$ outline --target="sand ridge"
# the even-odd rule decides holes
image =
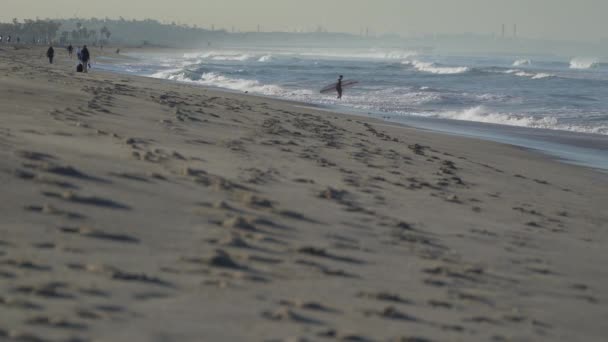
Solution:
[[[61,52],[55,65],[46,64],[39,49],[4,50],[0,52],[0,183],[3,189],[0,213],[0,337],[10,340],[45,341],[198,341],[219,340],[296,341],[509,341],[602,340],[606,332],[608,274],[605,270],[608,217],[605,173],[567,165],[509,146],[391,126],[378,121],[294,106],[290,103],[150,79],[103,73],[76,74]]]

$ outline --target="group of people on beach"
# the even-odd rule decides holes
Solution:
[[[5,39],[4,35],[0,34],[0,44],[6,43],[9,44],[12,42],[12,36],[10,35],[6,36],[6,38]],[[20,42],[20,38],[18,36],[17,41],[18,44]]]
[[[79,62],[77,66],[77,72],[82,72],[87,73],[90,66],[91,55],[86,45],[81,48],[77,48],[76,54]],[[49,59],[49,63],[53,65],[53,61],[55,54],[54,47],[50,45],[47,51],[47,58]],[[74,52],[74,47],[70,44],[67,48],[69,58],[72,60]]]

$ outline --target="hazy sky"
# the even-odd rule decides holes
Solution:
[[[530,37],[559,38],[575,40],[595,40],[608,37],[608,0],[90,0],[2,0],[0,15],[0,20],[7,21],[14,17],[22,18],[47,17],[99,17],[151,18],[198,25],[208,27],[213,23],[218,28],[252,30],[259,24],[266,30],[295,29],[308,29],[321,25],[332,31],[340,31],[358,33],[362,27],[369,26],[371,30],[380,33],[393,32],[403,34],[428,33],[458,33],[469,32],[486,33],[499,32],[502,23],[506,23],[510,34],[513,24],[517,22],[520,35]]]

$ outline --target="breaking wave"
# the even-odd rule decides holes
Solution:
[[[442,66],[438,64],[429,62],[423,62],[416,60],[411,61],[405,61],[401,63],[405,65],[410,65],[419,71],[428,73],[437,74],[447,75],[454,74],[462,74],[471,71],[471,68],[467,67],[459,66],[461,67]]]
[[[514,60],[513,66],[517,67],[522,66],[527,66],[532,64],[530,59],[519,59],[515,61]]]
[[[592,58],[582,58],[578,57],[573,59],[570,62],[570,68],[573,69],[589,69],[596,68],[600,66],[600,63],[598,59]]]
[[[538,79],[543,79],[548,78],[555,77],[555,75],[547,73],[533,73],[515,69],[511,69],[504,72],[504,73],[508,74],[512,74],[516,76],[530,78],[535,80]]]
[[[263,55],[265,56],[261,56],[258,60],[258,62],[270,62],[275,58],[271,55]]]
[[[193,59],[197,58],[203,60],[226,61],[247,61],[256,57],[248,53],[244,53],[225,51],[212,51],[200,54],[185,54],[184,57]]]
[[[395,60],[400,60],[413,57],[419,54],[415,51],[403,51],[399,50],[391,51],[376,51],[372,50],[372,51],[345,52],[337,51],[315,51],[298,53],[297,55],[303,56],[325,58],[359,59]]]
[[[263,84],[256,80],[250,80],[235,78],[231,78],[215,72],[202,73],[200,76],[195,73],[182,70],[169,70],[157,73],[151,77],[181,82],[193,83],[206,86],[216,87],[240,91],[244,91],[266,95],[276,96],[285,93],[284,89],[277,85],[271,85]]]
[[[485,106],[478,106],[460,111],[450,111],[420,114],[416,115],[423,116],[447,119],[485,123],[522,127],[537,128],[568,131],[586,133],[591,133],[608,135],[608,125],[602,126],[586,126],[560,123],[556,117],[548,116],[542,117],[534,117],[520,114],[500,113],[488,110]]]

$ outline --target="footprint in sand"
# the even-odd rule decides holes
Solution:
[[[381,301],[391,302],[395,303],[411,305],[413,302],[409,300],[404,298],[397,294],[388,292],[359,292],[357,295],[358,298],[369,299]]]
[[[274,311],[266,311],[262,313],[262,317],[270,320],[277,321],[290,321],[295,323],[313,325],[320,325],[324,323],[319,320],[305,316],[296,312],[291,309],[283,307]]]
[[[48,204],[46,204],[42,206],[32,205],[24,207],[28,211],[49,215],[59,216],[64,217],[68,219],[75,220],[81,220],[87,217],[78,213],[66,211],[56,208]]]
[[[28,319],[25,323],[28,325],[44,326],[50,328],[72,330],[85,330],[89,327],[86,324],[69,320],[64,318],[58,317],[40,316]]]
[[[88,205],[107,208],[109,209],[126,210],[130,210],[132,209],[128,206],[112,200],[94,196],[84,196],[76,194],[70,191],[62,193],[43,191],[42,194],[47,197],[52,198],[60,199],[62,200],[79,204]]]
[[[316,257],[329,259],[335,261],[354,264],[364,264],[365,262],[354,258],[335,255],[328,252],[325,249],[311,246],[305,246],[298,249],[297,248],[297,252],[301,254],[305,254]]]
[[[60,231],[67,234],[73,234],[85,237],[111,241],[113,242],[128,243],[139,243],[139,239],[128,235],[115,233],[111,233],[100,230],[87,227],[61,227]]]

